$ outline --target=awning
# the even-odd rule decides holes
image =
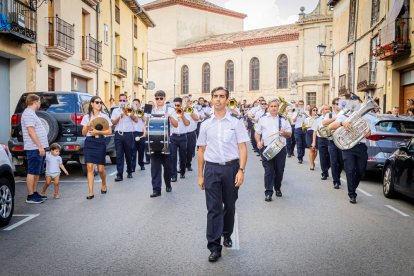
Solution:
[[[381,46],[382,45],[387,45],[394,41],[395,38],[396,28],[395,22],[397,18],[401,11],[404,4],[404,0],[394,0],[394,3],[391,9],[387,15],[386,19],[383,26],[381,30],[380,39]]]

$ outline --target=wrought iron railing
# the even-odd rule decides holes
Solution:
[[[127,76],[127,60],[121,56],[119,55],[115,55],[115,68],[114,68],[116,73],[119,73],[125,76]]]
[[[387,37],[390,28],[394,28],[393,34],[395,34],[394,37],[390,37],[389,41],[392,39],[392,42],[389,42],[380,41],[380,45],[377,46],[373,54],[375,56],[380,60],[393,60],[402,56],[408,56],[411,52],[410,30],[410,19],[404,18],[398,18],[392,22],[388,25],[384,27],[384,30],[380,30],[380,37]],[[381,35],[383,31],[385,35]]]
[[[102,42],[100,42],[95,39],[89,35],[87,36],[83,36],[82,38],[83,60],[86,60],[91,61],[97,64],[102,64]]]
[[[32,1],[30,5],[27,4],[18,0],[7,0],[6,3],[4,11],[3,9],[4,14],[0,13],[1,24],[0,25],[0,32],[6,33],[10,33],[14,35],[25,42],[35,43],[37,34],[36,30],[37,20],[36,9]]]
[[[55,17],[48,18],[49,26],[49,46],[57,47],[65,49],[66,51],[74,53],[74,25],[67,22],[63,20],[56,15]]]

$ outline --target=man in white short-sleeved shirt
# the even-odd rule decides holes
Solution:
[[[194,158],[197,138],[197,126],[200,119],[198,111],[194,108],[193,107],[193,112],[189,117],[190,124],[187,127],[187,150],[186,163],[186,167],[187,171],[192,171],[192,159]],[[184,97],[182,101],[186,103],[186,106],[193,106],[192,101],[190,97]]]

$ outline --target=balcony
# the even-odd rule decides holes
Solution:
[[[344,95],[348,94],[348,90],[346,86],[346,75],[344,74],[339,77],[338,95],[340,96],[344,96]]]
[[[64,60],[70,57],[74,54],[74,25],[67,22],[61,19],[56,15],[56,17],[47,18],[49,26],[48,35],[49,33],[49,43],[46,47],[49,56],[55,58],[59,60]]]
[[[90,36],[83,36],[82,39],[82,61],[81,65],[83,69],[94,72],[102,66],[102,42],[99,42],[95,39],[89,35]]]
[[[7,34],[14,39],[20,42],[25,43],[36,43],[37,32],[36,31],[37,20],[36,9],[35,4],[31,4],[29,5],[17,0],[8,0],[4,6],[3,10],[3,14],[0,10],[0,33]],[[34,0],[29,3],[35,3]]]
[[[134,84],[143,84],[143,69],[140,67],[134,67]]]
[[[102,0],[84,0],[82,1],[93,7],[100,3]]]
[[[357,90],[360,91],[365,91],[374,90],[376,87],[376,63],[377,62],[373,61],[372,62],[362,65],[358,70],[358,77]]]
[[[381,44],[377,46],[374,52],[372,55],[383,61],[391,60],[393,61],[405,57],[409,56],[411,52],[411,43],[409,37],[410,33],[409,26],[409,19],[398,18],[393,22],[380,31]]]
[[[115,55],[115,65],[113,74],[117,76],[122,78],[126,78],[127,76],[127,60],[121,56],[119,55]]]
[[[115,6],[115,20],[119,25],[120,23],[120,8],[117,6]]]

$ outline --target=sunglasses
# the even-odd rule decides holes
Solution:
[[[177,105],[176,103],[175,107],[181,107],[181,105]]]
[[[163,100],[165,98],[163,97],[155,97],[155,100]]]
[[[265,103],[261,103],[262,106],[268,105]]]
[[[339,105],[339,103],[334,103],[334,105]]]
[[[103,104],[103,102],[101,101],[94,101],[95,104]]]
[[[312,111],[317,111],[317,109],[313,109]]]

